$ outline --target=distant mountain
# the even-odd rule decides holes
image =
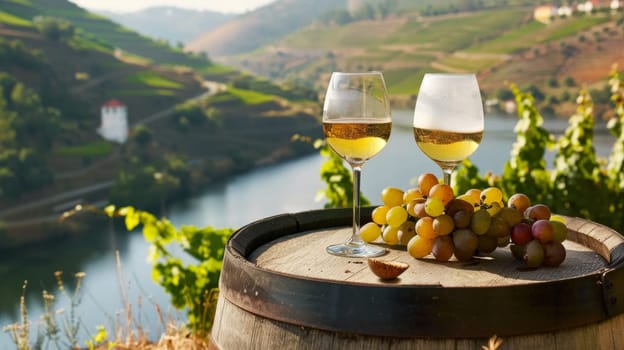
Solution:
[[[164,39],[175,45],[178,43],[185,43],[201,34],[209,31],[221,25],[231,19],[235,17],[235,15],[209,11],[201,11],[162,6],[163,7],[152,7],[139,11],[127,13],[116,13],[108,11],[98,11],[98,13],[126,27],[148,36],[158,39]]]
[[[187,49],[197,52],[206,52],[210,57],[236,54],[251,51],[261,46],[266,45],[316,21],[319,15],[338,8],[346,8],[348,0],[318,0],[314,1],[304,0],[279,0],[270,4],[235,18],[207,33],[199,36],[188,43]]]

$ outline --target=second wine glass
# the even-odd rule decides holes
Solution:
[[[389,101],[383,76],[380,72],[358,73],[348,73],[334,72],[331,77],[325,98],[323,112],[323,129],[326,140],[330,147],[351,166],[353,175],[353,233],[347,242],[326,247],[328,252],[335,255],[351,257],[369,257],[382,255],[387,252],[384,248],[367,244],[359,237],[360,221],[360,173],[364,163],[381,151],[385,146],[389,138],[391,130],[391,115]]]
[[[437,163],[441,168],[443,172],[444,183],[450,184],[452,173],[458,164],[475,152],[481,141],[484,128],[484,116],[481,95],[475,74],[460,74],[426,73],[420,87],[415,107],[413,121],[414,136],[417,144],[424,154]]]

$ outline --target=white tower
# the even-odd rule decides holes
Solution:
[[[120,143],[124,143],[127,139],[128,135],[127,107],[121,102],[115,99],[111,99],[104,104],[101,108],[101,124],[98,130],[99,134],[104,138],[108,140]]]

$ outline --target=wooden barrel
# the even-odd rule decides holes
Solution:
[[[238,230],[227,243],[220,281],[220,293],[211,336],[212,348],[227,349],[480,349],[494,334],[504,341],[501,349],[624,349],[624,239],[611,228],[577,218],[565,217],[568,228],[567,255],[563,264],[555,268],[522,269],[507,248],[500,248],[491,254],[467,262],[451,261],[443,263],[428,258],[415,260],[403,248],[392,246],[385,258],[409,263],[410,267],[397,279],[391,282],[380,281],[370,270],[365,259],[333,256],[325,252],[326,245],[344,241],[351,235],[351,213],[350,209],[330,209],[275,216],[255,222]],[[370,219],[370,208],[366,208],[362,214]]]

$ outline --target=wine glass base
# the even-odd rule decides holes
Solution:
[[[371,245],[366,244],[362,245],[353,245],[346,243],[344,244],[339,244],[328,246],[326,249],[328,253],[339,256],[348,257],[375,257],[383,255],[387,253],[387,249]]]

